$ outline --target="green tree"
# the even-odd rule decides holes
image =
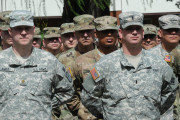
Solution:
[[[109,15],[109,9],[110,1],[112,0],[64,0],[64,6],[62,18],[62,23],[67,22],[71,22],[73,21],[73,17],[78,16],[76,15],[86,14],[90,14],[96,17],[102,16],[105,15]]]

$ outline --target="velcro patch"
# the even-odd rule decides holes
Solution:
[[[172,57],[170,55],[166,55],[164,59],[166,62],[171,62]]]
[[[93,68],[90,72],[94,80],[96,80],[99,76],[99,75],[95,68]]]
[[[65,76],[66,74],[66,76],[70,83],[71,81],[72,83],[72,79],[70,74],[69,71],[66,71]]]

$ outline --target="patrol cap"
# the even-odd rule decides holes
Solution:
[[[151,34],[157,35],[157,27],[155,25],[149,24],[144,24],[143,27],[144,31],[144,35]]]
[[[85,15],[80,15],[73,18],[74,23],[75,27],[75,31],[88,30],[95,29],[94,22],[94,16],[87,14],[83,14]]]
[[[41,38],[41,32],[39,27],[35,27],[34,39],[35,38]]]
[[[10,11],[4,11],[0,13],[0,29],[4,31],[7,31],[9,27],[9,14],[12,12]]]
[[[73,33],[75,31],[74,28],[74,23],[63,23],[60,27],[61,36],[63,34],[69,33]]]
[[[44,33],[44,38],[47,38],[45,39],[49,38],[60,37],[60,31],[59,27],[47,27],[43,29]]]
[[[133,25],[137,25],[143,27],[143,21],[144,15],[143,14],[139,12],[132,11],[130,12],[124,12],[119,14],[119,17],[121,28],[123,28],[123,29],[129,26]]]
[[[160,28],[165,29],[176,28],[180,29],[180,17],[176,15],[164,15],[160,17],[159,16],[159,20],[158,18]]]
[[[14,10],[16,11],[12,11],[10,14],[10,27],[14,27],[26,25],[24,26],[34,26],[33,17],[32,13],[30,11],[24,10]]]
[[[106,30],[110,29],[114,30],[118,30],[117,23],[117,18],[116,17],[108,16],[101,16],[103,17],[99,17],[94,20],[95,26],[98,31]]]

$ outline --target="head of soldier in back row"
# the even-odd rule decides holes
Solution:
[[[76,48],[78,49],[80,53],[84,53],[89,51],[93,49],[94,49],[94,45],[93,45],[95,37],[94,34],[95,27],[94,24],[94,17],[92,15],[84,14],[85,15],[80,15],[73,18],[74,23],[75,27],[75,37],[77,38],[78,42],[78,44]]]
[[[53,54],[54,55],[58,55],[56,54],[60,53],[61,42],[60,41],[60,31],[59,27],[47,27],[43,29],[44,33],[44,38],[43,42],[44,50],[45,50]]]
[[[0,27],[2,42],[2,48],[3,50],[8,48],[12,46],[13,43],[12,38],[9,34],[8,32],[9,24],[9,13],[12,11],[3,11],[5,12],[1,12],[0,15],[0,23],[1,23]]]
[[[78,42],[74,34],[75,30],[74,32],[74,23],[63,23],[60,27],[61,39],[63,46],[63,51],[66,51],[72,48],[76,47],[76,46]]]
[[[144,30],[144,37],[142,43],[142,47],[147,50],[147,49],[151,49],[153,47],[157,45],[157,40],[156,42],[157,38],[157,27],[155,25],[149,24],[144,24],[143,28]]]
[[[33,39],[32,44],[33,47],[40,48],[41,46],[42,37],[41,36],[41,32],[39,27],[35,27],[35,31]]]
[[[169,52],[173,50],[179,43],[180,37],[180,17],[176,15],[164,15],[160,17],[159,16],[158,22],[159,20],[159,25],[160,29],[158,33],[161,39],[161,42],[162,48]]]
[[[96,29],[96,38],[98,38],[98,50],[102,53],[107,54],[117,49],[116,42],[117,44],[118,36],[118,31],[117,22],[117,18],[110,16],[101,16],[103,17],[99,17],[94,20]]]

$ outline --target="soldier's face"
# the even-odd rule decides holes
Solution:
[[[122,40],[122,44],[124,44],[132,46],[141,45],[143,37],[144,37],[144,31],[142,27],[141,26],[133,25],[131,26],[129,26],[122,30],[120,30],[120,35]]]
[[[27,26],[16,26],[18,27],[11,28],[8,30],[10,35],[11,35],[11,36],[13,40],[13,46],[25,46],[29,45],[32,46],[32,42],[34,34],[35,27]]]
[[[74,35],[74,33],[67,33],[62,35],[61,34],[61,39],[63,43],[64,47],[64,49],[69,49],[74,48],[77,44],[78,43],[77,39]]]
[[[171,29],[165,29],[167,30],[163,29],[159,30],[159,36],[160,36],[163,43],[166,44],[178,44],[180,39],[180,29],[173,28]]]
[[[32,42],[32,46],[38,48],[40,48],[41,44],[41,38],[34,38]]]
[[[1,35],[3,39],[2,40],[2,44],[5,44],[11,46],[13,43],[12,37],[9,35],[8,31],[2,31],[2,35]]]
[[[147,49],[151,49],[153,47],[157,45],[156,40],[156,35],[152,34],[147,34],[146,36],[145,34],[142,42],[142,47],[147,50]]]
[[[58,50],[59,52],[60,48],[60,44],[61,46],[60,41],[61,40],[57,37],[52,38],[44,39],[44,44],[45,48],[49,51],[54,50]]]
[[[80,44],[84,46],[88,46],[92,44],[93,44],[94,38],[95,38],[94,35],[94,30],[83,30],[81,31],[77,31],[76,30],[75,35],[78,41],[78,44]]]
[[[111,47],[116,45],[118,38],[117,33],[118,35],[118,31],[116,30],[104,30],[102,31],[96,31],[96,35],[99,40],[98,45],[104,47]]]

